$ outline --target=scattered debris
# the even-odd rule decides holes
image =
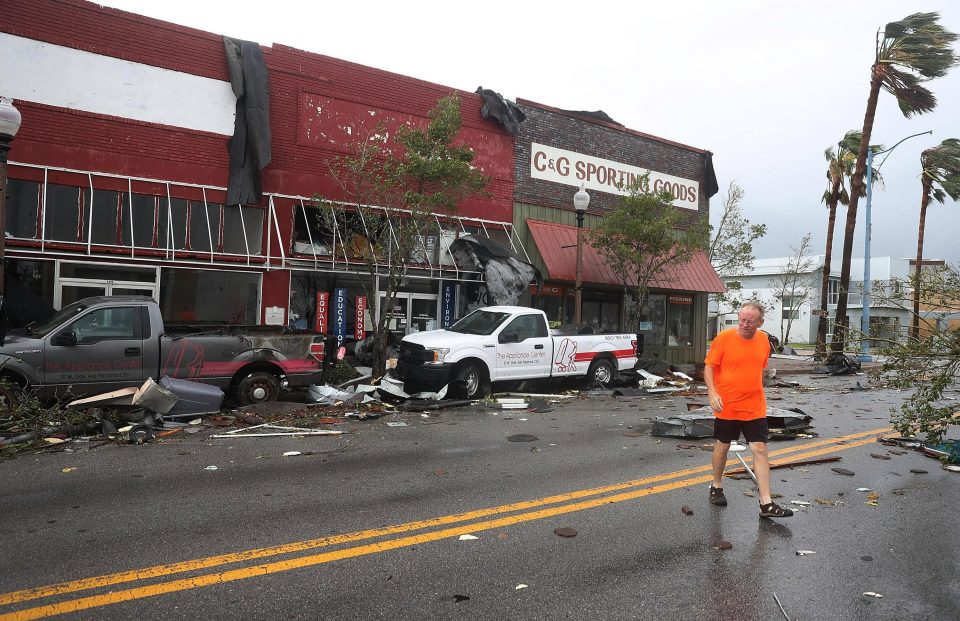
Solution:
[[[473,535],[467,534],[461,534],[458,539],[461,541],[476,540],[480,539],[478,537]]]
[[[824,506],[835,506],[838,502],[833,500],[820,498],[815,498],[815,502],[819,505]]]
[[[528,585],[526,584],[521,584],[523,583],[519,584],[515,587],[515,590],[520,590],[528,588]]]
[[[78,468],[74,467],[66,467],[61,470],[63,473],[67,473],[75,471]]]
[[[723,550],[730,550],[733,546],[731,542],[722,540],[716,543],[713,547],[714,549]]]
[[[855,490],[858,492],[868,492],[873,491],[869,488],[865,487],[860,487]]]
[[[870,453],[870,457],[881,460],[889,460],[892,458],[888,455],[876,453]]]
[[[927,474],[928,472],[927,470],[923,469],[910,469],[910,472],[914,474]]]
[[[810,506],[811,504],[810,502],[806,501],[795,500],[790,503],[791,504],[802,507]]]
[[[960,466],[954,465],[946,465],[945,464],[944,469],[951,472],[960,472]]]
[[[837,474],[845,476],[855,476],[855,473],[849,470],[843,468],[839,468],[835,467],[830,469]]]
[[[465,595],[456,594],[453,596],[455,604],[456,603],[460,603],[461,602],[470,600],[470,597]]]
[[[561,537],[567,538],[571,538],[577,536],[578,531],[572,528],[566,527],[562,527],[554,529],[555,534]]]
[[[405,422],[401,421],[387,421],[385,424],[390,427],[406,427],[409,425]]]
[[[212,471],[218,470],[218,467],[214,465],[211,465],[204,468],[205,470]]]
[[[876,598],[883,598],[882,594],[875,592],[869,591],[863,593],[863,596],[871,597]]]
[[[855,358],[839,352],[833,352],[828,357],[824,365],[814,368],[812,373],[816,374],[839,375],[846,375],[855,374],[861,370],[861,362]]]
[[[794,553],[798,556],[803,556],[816,554],[816,552],[815,551],[807,550],[798,550]]]
[[[282,456],[286,457],[297,456],[303,455],[301,451],[287,451],[282,454]]]
[[[688,506],[684,504],[681,508],[682,513],[686,515],[694,515],[694,511]]]
[[[873,561],[873,557],[869,555],[864,555],[859,558],[864,561],[869,562]]]
[[[496,401],[500,408],[504,410],[515,409],[526,409],[530,406],[526,400],[519,398],[497,398]]]
[[[220,434],[211,435],[210,438],[246,438],[267,437],[290,436],[327,435],[340,435],[345,432],[337,430],[322,430],[306,428],[290,427],[266,423],[250,427],[237,429]],[[255,429],[261,429],[272,430],[261,433],[249,433]]]
[[[876,492],[870,492],[867,496],[867,500],[865,504],[872,506],[877,506],[880,504],[878,503],[880,496],[880,494]]]

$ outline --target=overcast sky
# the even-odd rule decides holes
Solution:
[[[714,223],[730,180],[745,188],[744,213],[749,220],[768,225],[768,235],[755,247],[757,258],[784,257],[806,232],[812,233],[814,254],[824,253],[827,211],[820,199],[826,186],[824,152],[849,130],[862,128],[877,29],[912,13],[936,11],[947,29],[960,33],[960,3],[944,1],[919,2],[898,0],[781,2],[692,0],[588,3],[526,2],[461,3],[376,1],[306,3],[301,0],[273,0],[267,3],[244,0],[100,0],[105,5],[267,45],[275,42],[471,91],[482,85],[511,99],[522,98],[565,109],[603,110],[626,127],[713,151],[721,192],[710,201]],[[915,257],[920,203],[919,159],[921,151],[947,138],[960,138],[960,66],[944,78],[927,83],[939,100],[935,112],[905,120],[891,95],[881,93],[872,141],[889,147],[910,134],[932,130],[934,135],[914,138],[897,147],[881,170],[887,186],[874,192],[872,256]],[[934,204],[928,209],[924,256],[960,263],[960,205],[947,199],[946,205]],[[864,200],[860,201],[854,257],[863,257]],[[837,257],[841,253],[845,210],[840,208],[834,250]]]

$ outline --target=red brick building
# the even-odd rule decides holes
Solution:
[[[271,159],[260,175],[263,199],[252,204],[226,204],[232,138],[237,100],[222,36],[76,0],[0,0],[0,96],[12,97],[24,120],[10,151],[6,252],[7,295],[36,296],[57,308],[87,295],[141,293],[156,297],[168,319],[315,326],[318,292],[346,289],[351,305],[362,293],[348,249],[350,242],[319,229],[311,198],[344,199],[328,171],[332,161],[381,128],[390,134],[401,124],[426,124],[429,110],[454,89],[281,45],[260,48],[267,73]],[[547,233],[569,234],[575,185],[539,170],[540,158],[565,153],[614,164],[599,169],[646,168],[683,191],[681,208],[706,216],[709,153],[599,120],[529,102],[520,102],[527,117],[514,137],[498,121],[481,117],[481,96],[461,91],[462,140],[476,152],[475,165],[490,178],[487,194],[463,201],[456,217],[437,220],[436,230],[425,232],[425,258],[415,266],[394,312],[396,328],[436,328],[451,295],[460,296],[459,310],[483,295],[482,274],[457,267],[448,248],[451,240],[468,232],[491,237],[538,265],[548,285],[532,299],[563,321],[569,305],[554,306],[543,295],[572,291],[567,254],[555,250]],[[675,315],[691,326],[682,337],[684,343],[698,341],[705,319],[705,294],[720,283],[702,260],[690,273],[665,277],[659,335]],[[585,317],[601,327],[621,329],[629,325],[623,295],[588,250],[586,257]],[[607,179],[587,185],[593,196],[587,223],[615,203],[616,195]],[[677,355],[698,354],[685,343]]]

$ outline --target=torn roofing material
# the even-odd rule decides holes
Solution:
[[[527,219],[527,225],[547,268],[547,277],[552,280],[574,281],[576,277],[576,252],[577,226]],[[650,285],[655,288],[708,293],[723,293],[726,289],[704,252],[697,251],[687,263],[670,265],[663,269]],[[597,250],[589,244],[583,244],[583,281],[589,283],[619,285],[620,281],[613,269],[609,266]]]
[[[483,118],[492,118],[500,122],[511,135],[516,135],[519,130],[519,124],[525,120],[526,116],[517,104],[504,98],[501,94],[489,89],[484,89],[481,85],[475,92],[480,95],[483,101],[481,112]]]
[[[484,271],[486,286],[493,305],[515,305],[531,283],[539,280],[539,272],[534,266],[522,259],[514,252],[489,238],[472,235],[466,235],[454,241],[449,247],[458,265],[466,266],[467,269],[475,269]]]
[[[259,43],[223,37],[224,46],[232,88],[237,98],[234,133],[229,142],[229,167],[226,204],[258,204],[262,198],[260,171],[269,164],[272,158],[271,129],[269,119],[269,75]]]

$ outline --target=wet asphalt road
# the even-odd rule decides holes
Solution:
[[[960,619],[960,544],[956,523],[959,476],[913,450],[898,455],[873,439],[904,394],[889,390],[847,391],[865,376],[817,379],[806,375],[789,377],[812,389],[770,389],[771,406],[801,408],[813,416],[818,438],[770,444],[780,458],[841,455],[841,462],[772,471],[773,487],[785,504],[795,500],[812,503],[787,520],[760,520],[750,480],[727,481],[728,508],[707,504],[708,441],[650,437],[651,417],[684,411],[694,397],[588,397],[540,414],[472,408],[408,414],[340,425],[345,436],[231,440],[209,439],[214,429],[145,446],[103,446],[90,450],[19,457],[0,466],[0,618],[119,619],[783,619],[774,592],[792,619]],[[27,593],[22,590],[130,571],[130,575]],[[514,433],[537,436],[530,442],[507,441]],[[556,528],[575,528],[575,538],[558,537]],[[880,494],[873,507],[860,487]],[[836,475],[831,467],[850,469],[855,476]],[[282,458],[289,449],[313,454]],[[194,564],[145,570],[194,559]],[[725,539],[733,549],[715,549]]]

